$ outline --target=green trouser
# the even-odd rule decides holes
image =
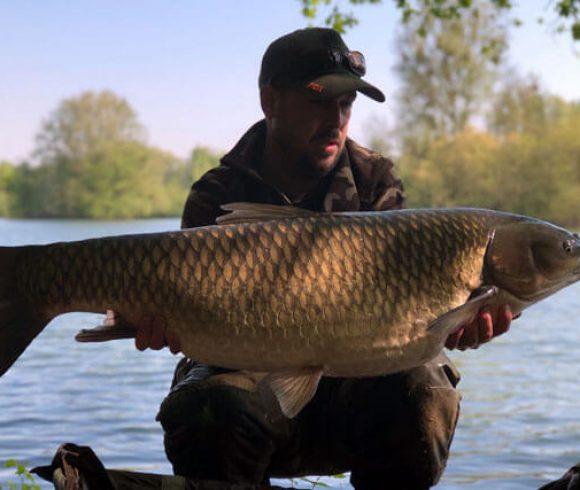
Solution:
[[[460,396],[455,387],[460,377],[448,358],[442,353],[438,358],[423,366],[393,375],[371,378],[323,378],[314,399],[293,419],[267,417],[263,401],[259,394],[234,387],[214,383],[212,376],[225,371],[183,359],[176,370],[171,391],[162,403],[158,416],[165,433],[165,448],[175,474],[197,479],[266,484],[270,477],[292,477],[304,475],[328,475],[351,471],[351,483],[357,488],[428,488],[438,482],[445,466],[458,417]]]

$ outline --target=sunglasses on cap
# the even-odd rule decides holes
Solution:
[[[338,49],[328,49],[326,52],[326,62],[323,56],[320,64],[325,64],[329,70],[342,66],[360,77],[364,76],[366,72],[366,64],[364,56],[360,51],[347,51],[345,52]]]
[[[358,51],[345,51],[335,48],[321,50],[308,52],[302,55],[285,66],[284,70],[274,78],[278,81],[287,80],[285,81],[301,80],[345,70],[359,77],[365,76],[366,70],[366,65],[364,55]]]

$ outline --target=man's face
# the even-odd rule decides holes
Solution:
[[[322,99],[317,94],[293,89],[273,90],[272,99],[272,112],[267,117],[269,124],[269,135],[288,156],[291,161],[295,161],[300,173],[310,176],[324,176],[334,168],[344,147],[353,103],[356,97],[356,92],[350,92],[331,98]]]

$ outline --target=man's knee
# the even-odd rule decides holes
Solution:
[[[407,466],[410,467],[414,462],[416,474],[424,484],[425,488],[437,484],[445,468],[448,458],[451,444],[459,416],[460,404],[460,394],[453,386],[447,387],[423,385],[415,387],[412,393],[416,412],[416,427],[410,432],[415,434],[416,441],[409,441]]]
[[[213,384],[209,378],[189,383],[173,390],[162,403],[157,418],[164,430],[164,443],[167,456],[176,474],[190,477],[236,481],[262,482],[268,463],[272,444],[266,421],[257,408],[258,400],[256,394],[233,387]]]
[[[373,389],[373,407],[357,438],[357,444],[364,447],[364,451],[358,451],[358,460],[353,469],[352,480],[357,488],[381,488],[378,482],[389,483],[395,488],[428,488],[438,481],[445,467],[458,418],[460,397],[454,386],[458,380],[452,364],[434,362],[416,369],[383,378]]]

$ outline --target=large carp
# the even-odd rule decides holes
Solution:
[[[38,246],[0,248],[0,374],[4,373],[48,322],[57,315],[73,311],[100,312],[111,309],[132,323],[150,314],[165,316],[168,330],[179,339],[182,350],[190,358],[227,368],[263,373],[262,383],[271,388],[285,414],[292,417],[314,396],[320,376],[360,377],[386,374],[421,365],[439,354],[448,335],[475,317],[482,305],[509,304],[514,314],[580,279],[580,240],[577,234],[532,218],[479,209],[448,209],[326,214],[275,206],[242,204],[229,205],[230,214],[218,225],[173,232],[123,236]],[[135,335],[116,326],[81,332],[77,339],[91,341]]]

